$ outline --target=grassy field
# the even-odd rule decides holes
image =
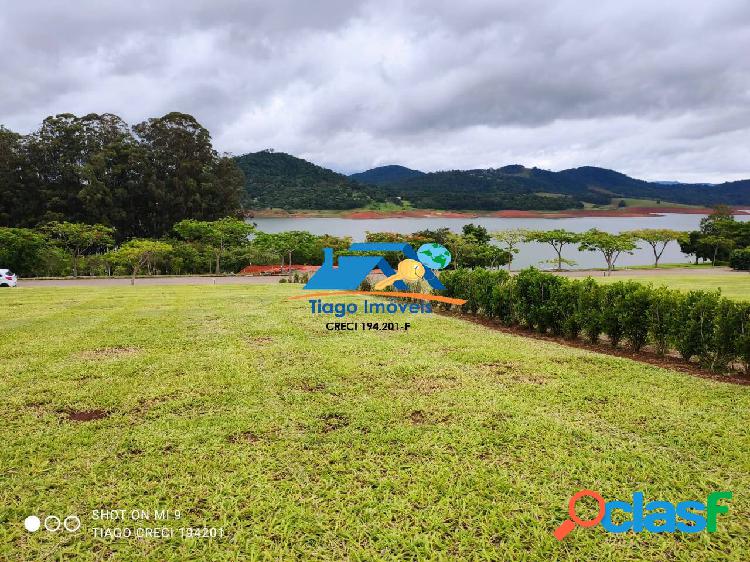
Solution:
[[[674,275],[669,274],[661,275],[656,273],[641,277],[632,277],[618,276],[617,271],[611,277],[593,277],[599,282],[613,282],[623,280],[632,280],[652,284],[656,286],[664,286],[685,291],[694,290],[704,290],[709,291],[720,289],[723,296],[737,300],[750,301],[750,274],[723,275],[719,274],[712,275],[709,271],[702,270],[694,274]]]
[[[0,448],[0,560],[86,559],[219,560],[258,559],[400,560],[409,559],[563,560],[746,560],[750,545],[750,388],[704,380],[623,359],[506,335],[453,318],[413,315],[409,332],[332,332],[325,329],[326,318],[311,315],[306,301],[286,300],[301,289],[290,285],[200,287],[186,286],[47,289],[20,289],[0,294],[3,316]],[[728,514],[720,516],[717,533],[614,535],[597,528],[576,530],[559,544],[551,534],[567,516],[567,499],[582,487],[597,490],[607,499],[629,499],[633,491],[644,491],[647,500],[705,500],[710,491],[729,490],[735,494]],[[93,537],[93,527],[224,527],[224,539],[109,539]],[[21,521],[29,515],[79,514],[83,525],[78,533],[25,532]],[[180,510],[180,521],[93,521],[92,509]]]

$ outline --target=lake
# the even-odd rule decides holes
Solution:
[[[488,217],[466,218],[392,218],[370,219],[320,218],[255,218],[247,221],[256,224],[261,231],[272,233],[293,230],[303,230],[319,235],[351,236],[354,241],[364,241],[366,232],[387,232],[410,233],[421,230],[446,227],[455,232],[460,232],[463,225],[470,223],[481,225],[490,231],[520,228],[540,230],[563,229],[580,232],[593,228],[615,233],[622,231],[646,228],[665,228],[683,231],[698,230],[700,220],[706,215],[692,214],[666,214],[661,216],[639,217],[583,217],[554,219],[544,218],[502,218]],[[513,262],[513,269],[531,266],[551,267],[540,262],[555,258],[555,251],[549,246],[532,243],[522,245]],[[575,246],[568,246],[563,251],[563,257],[577,261],[576,268],[605,267],[605,262],[600,253],[579,252]],[[617,262],[617,266],[632,265],[645,265],[653,263],[653,254],[650,247],[642,243],[642,248],[629,255],[622,255]],[[676,242],[670,242],[659,263],[691,263],[690,258],[681,252]],[[750,215],[737,215],[737,220],[744,221],[750,220]]]

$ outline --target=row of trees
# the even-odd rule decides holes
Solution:
[[[35,227],[52,221],[77,223],[100,224],[113,228],[117,240],[123,240],[133,236],[156,237],[167,235],[173,224],[183,219],[214,220],[238,211],[244,187],[244,175],[231,158],[219,155],[213,148],[209,132],[190,115],[174,112],[161,117],[150,119],[131,127],[115,114],[91,114],[79,117],[68,113],[46,118],[39,129],[27,135],[19,135],[0,126],[0,226]]]
[[[453,233],[447,228],[443,228],[432,230],[427,229],[410,234],[403,234],[388,232],[366,232],[366,242],[406,242],[416,248],[425,243],[438,243],[448,248],[452,256],[451,264],[452,268],[463,267],[498,267],[510,263],[512,256],[511,252],[496,245],[491,244],[492,237],[486,228],[472,224],[463,225],[462,233]],[[396,255],[390,257],[395,261],[401,260],[404,256]]]
[[[518,325],[544,333],[575,339],[583,336],[594,344],[604,335],[614,348],[625,342],[637,352],[649,343],[660,355],[674,349],[686,360],[697,358],[702,365],[720,372],[740,360],[747,371],[750,361],[750,303],[739,303],[721,297],[719,292],[693,291],[686,293],[665,288],[656,288],[633,281],[599,284],[592,279],[574,280],[530,268],[512,277],[503,270],[461,269],[441,273],[441,280],[446,287],[445,295],[467,300],[465,311],[494,318],[509,326]]]
[[[227,217],[212,221],[187,219],[174,223],[167,235],[156,239],[132,239],[123,243],[115,228],[107,225],[52,221],[34,229],[0,227],[0,264],[16,271],[23,276],[78,275],[82,272],[89,275],[136,274],[143,271],[174,274],[237,271],[250,264],[290,266],[294,264],[321,264],[323,247],[332,247],[337,255],[346,253],[351,242],[351,237],[317,236],[305,231],[290,231],[278,233],[263,233],[241,220]],[[496,268],[511,262],[521,243],[534,242],[550,245],[557,257],[552,261],[558,269],[575,263],[563,257],[564,248],[577,245],[579,250],[601,252],[610,273],[621,253],[632,253],[640,240],[652,248],[656,268],[667,245],[675,240],[685,243],[684,233],[662,229],[649,229],[613,234],[594,229],[581,234],[559,229],[547,231],[511,230],[490,233],[482,226],[467,224],[459,234],[443,228],[412,233],[368,232],[365,239],[370,242],[407,242],[415,248],[429,241],[445,245],[452,253],[452,267],[483,267]],[[712,215],[701,225],[708,231],[721,221]],[[396,262],[404,257],[395,253],[389,259]],[[732,220],[728,224],[745,226]]]
[[[520,244],[526,242],[535,242],[551,246],[555,252],[557,270],[562,270],[563,264],[574,265],[573,261],[563,257],[563,250],[568,246],[578,245],[579,251],[601,252],[605,260],[608,274],[614,269],[617,260],[623,252],[632,254],[638,247],[638,241],[642,241],[652,248],[654,259],[654,266],[658,267],[659,261],[666,247],[670,242],[681,239],[684,233],[667,229],[645,229],[613,234],[596,229],[592,229],[583,233],[577,233],[561,229],[549,230],[531,230],[517,229],[495,232],[491,236],[512,256],[518,253]]]
[[[168,235],[157,239],[137,238],[118,243],[117,230],[107,225],[52,221],[35,229],[0,227],[0,264],[23,276],[96,275],[137,275],[144,272],[174,274],[236,272],[248,265],[279,265],[282,271],[294,263],[316,265],[322,263],[324,247],[331,247],[337,255],[346,254],[352,241],[351,237],[317,236],[305,231],[289,231],[277,233],[260,232],[252,225],[234,218],[224,218],[214,221],[187,219],[174,224]],[[447,229],[427,230],[407,235],[388,233],[367,233],[367,241],[405,241],[416,247],[426,242],[436,242],[446,245],[452,252],[454,265],[466,267],[498,267],[508,262],[511,256],[509,252],[491,244],[491,237],[485,228],[467,224],[461,234],[452,233]],[[394,261],[402,259],[401,255],[388,256]]]
[[[715,264],[724,262],[729,264],[736,269],[750,269],[750,254],[750,222],[738,222],[728,207],[717,207],[712,214],[702,219],[699,230],[688,233],[680,241],[680,245],[683,252],[694,256],[697,264],[699,259],[708,260]]]

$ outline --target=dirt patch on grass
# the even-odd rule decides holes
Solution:
[[[227,439],[228,442],[233,443],[248,443],[253,444],[257,443],[261,441],[261,437],[257,434],[251,431],[247,431],[239,434],[230,435]]]
[[[425,413],[421,410],[416,410],[409,413],[409,418],[413,424],[418,425],[425,423]]]
[[[537,373],[532,373],[525,370],[519,364],[512,362],[493,362],[480,365],[485,369],[488,370],[492,376],[501,382],[505,382],[509,381],[522,384],[542,385],[547,383],[547,378]]]
[[[133,347],[106,347],[97,349],[84,351],[77,354],[80,359],[94,360],[116,358],[128,356],[138,353],[141,349]]]
[[[255,347],[258,346],[263,346],[272,343],[274,340],[270,337],[250,337],[246,338],[246,342],[251,346]]]
[[[322,417],[323,425],[323,433],[329,433],[341,429],[349,425],[350,421],[347,415],[336,413],[328,414]]]
[[[103,410],[94,409],[96,410],[68,410],[63,413],[69,421],[82,422],[88,422],[103,419],[109,416],[110,414]]]
[[[429,395],[443,390],[453,388],[459,385],[455,377],[417,377],[412,380],[412,387],[421,394]]]
[[[483,317],[450,311],[436,311],[442,315],[457,318],[477,324],[505,333],[560,344],[565,346],[628,359],[660,367],[685,373],[702,378],[728,383],[742,385],[750,385],[750,375],[736,372],[726,373],[716,373],[702,368],[698,365],[672,355],[663,356],[644,350],[637,352],[624,348],[614,348],[609,345],[593,343],[582,340],[570,340],[562,337],[543,334],[517,326],[509,327]]]
[[[451,419],[450,415],[439,416],[433,413],[422,411],[424,410],[413,410],[408,416],[408,418],[413,425],[419,425],[437,423],[447,423]]]
[[[326,390],[326,385],[320,382],[314,381],[303,381],[296,386],[300,390],[307,392],[321,392]]]

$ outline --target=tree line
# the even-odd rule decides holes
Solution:
[[[559,272],[563,269],[563,265],[570,266],[576,265],[576,261],[562,257],[566,246],[578,246],[578,250],[600,253],[605,261],[607,273],[612,273],[618,259],[623,254],[632,254],[638,247],[638,241],[644,242],[653,250],[654,260],[654,267],[658,267],[662,255],[666,247],[670,242],[683,239],[684,233],[668,229],[645,229],[615,233],[611,233],[595,229],[580,233],[569,231],[563,229],[541,230],[514,229],[495,232],[492,237],[513,256],[519,252],[518,246],[522,243],[534,242],[549,245],[554,251],[557,258],[544,262],[554,264]]]
[[[37,130],[27,135],[18,134],[0,126],[0,226],[19,227],[36,227],[52,222],[100,224],[112,228],[116,239],[123,240],[134,236],[158,237],[169,233],[173,224],[184,219],[213,220],[238,212],[244,185],[244,175],[231,158],[220,155],[213,148],[209,132],[191,115],[173,112],[161,117],[148,119],[131,127],[118,116],[110,114],[91,114],[80,117],[70,114],[62,114],[46,118]]]
[[[0,264],[24,277],[41,276],[97,276],[130,275],[133,280],[140,274],[193,274],[237,272],[249,265],[273,265],[291,271],[293,264],[320,265],[323,259],[323,247],[333,248],[336,255],[350,254],[351,237],[339,237],[328,235],[314,235],[305,231],[270,233],[260,231],[253,225],[231,216],[212,221],[185,219],[173,224],[167,235],[157,238],[133,238],[120,241],[115,228],[106,225],[53,221],[34,229],[28,228],[0,227]],[[418,246],[426,242],[436,242],[446,245],[452,251],[454,264],[466,267],[499,267],[510,261],[510,253],[490,243],[491,237],[485,228],[470,224],[465,226],[462,233],[452,233],[448,229],[426,230],[411,234],[367,232],[366,241],[402,241]],[[388,258],[397,261],[404,257],[397,252]]]
[[[98,275],[181,274],[237,272],[247,265],[278,265],[282,268],[296,264],[319,265],[322,261],[323,247],[332,247],[337,255],[348,253],[352,237],[318,236],[305,231],[266,233],[239,219],[225,217],[215,220],[184,219],[173,224],[162,237],[123,239],[114,226],[65,221],[51,221],[34,228],[0,227],[0,265],[10,268],[22,276]],[[498,268],[511,263],[522,243],[533,242],[550,245],[556,257],[550,261],[558,270],[576,263],[564,256],[565,248],[577,246],[579,250],[601,253],[608,272],[613,270],[622,253],[632,253],[641,241],[651,247],[656,268],[667,245],[676,239],[685,253],[702,252],[714,262],[718,261],[715,239],[731,235],[741,244],[750,238],[750,223],[742,223],[720,211],[702,220],[697,244],[694,234],[665,229],[646,229],[617,233],[609,233],[594,229],[581,233],[558,229],[544,231],[519,229],[490,232],[480,225],[466,224],[459,234],[443,228],[406,234],[387,232],[366,232],[367,242],[406,242],[416,248],[425,243],[434,242],[445,246],[451,251],[453,268],[468,267]],[[394,262],[405,257],[397,253],[385,257]],[[749,251],[734,250],[733,256]]]

